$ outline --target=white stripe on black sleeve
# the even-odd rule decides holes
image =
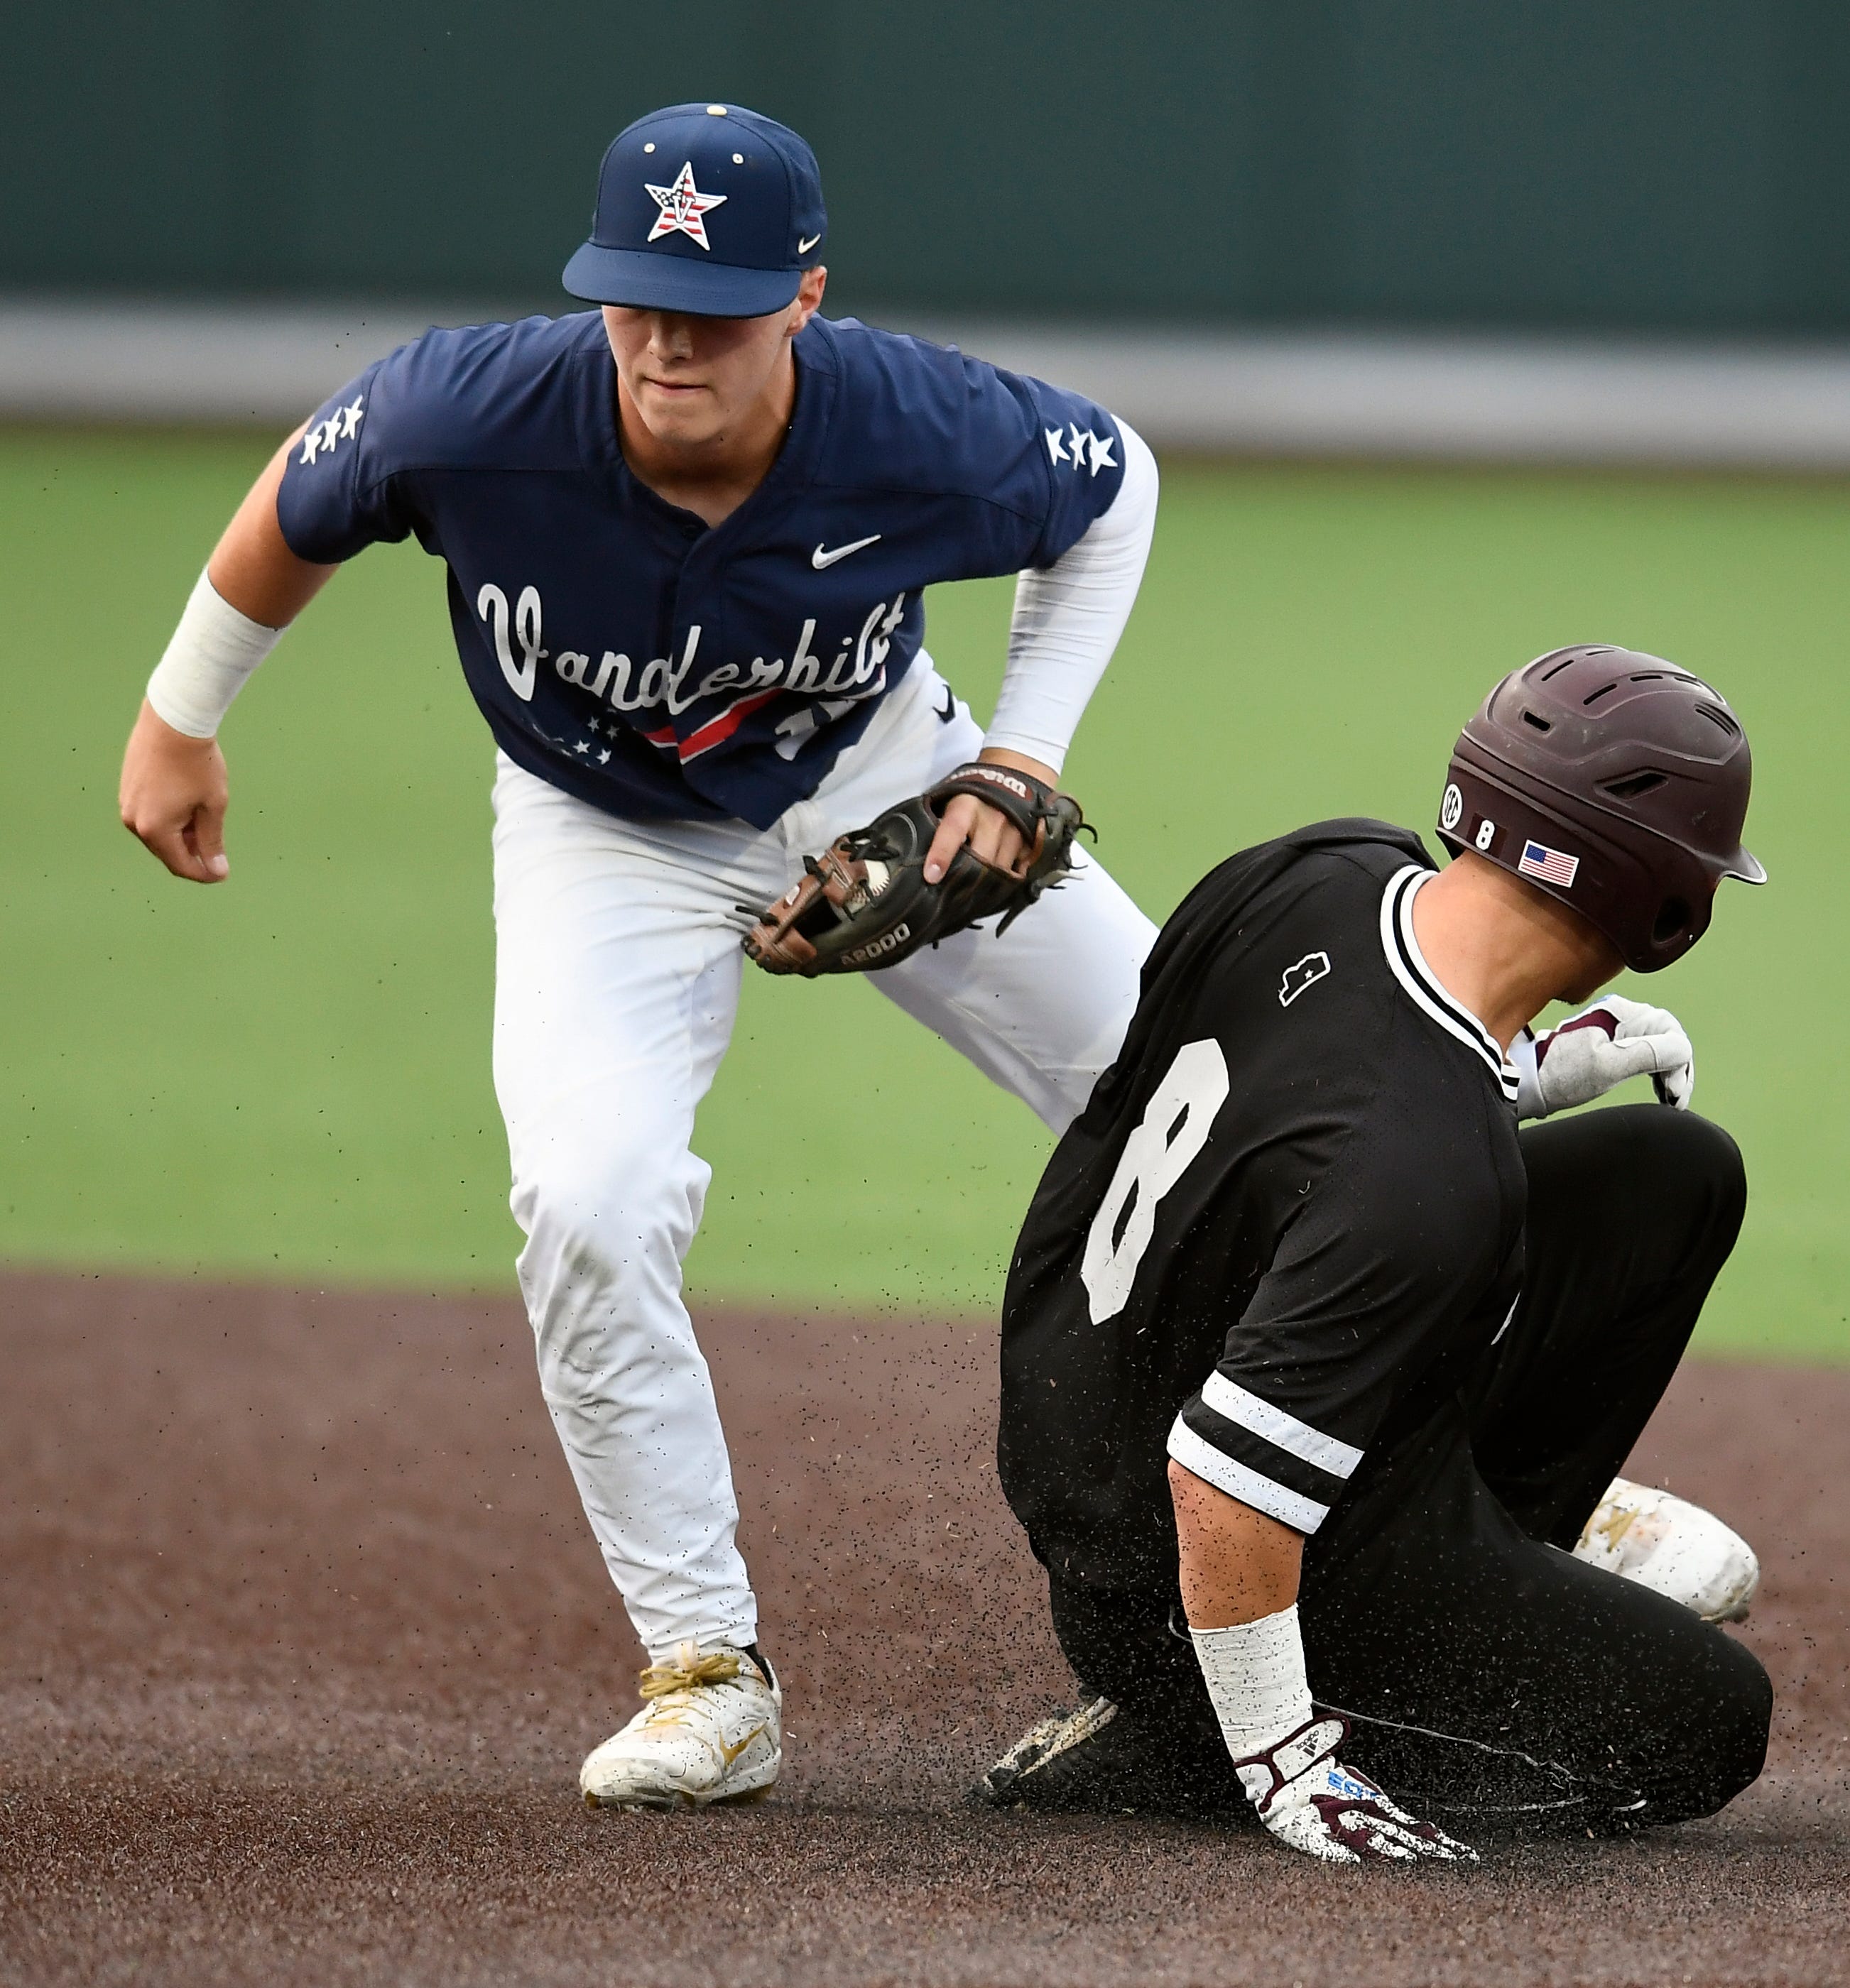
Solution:
[[[1179,1416],[1169,1434],[1167,1454],[1189,1472],[1236,1499],[1307,1535],[1317,1531],[1330,1507],[1264,1476],[1208,1443]]]
[[[1362,1460],[1363,1451],[1320,1432],[1281,1408],[1267,1402],[1218,1371],[1211,1375],[1200,1392],[1202,1403],[1219,1416],[1256,1434],[1280,1449],[1334,1477],[1347,1479]]]

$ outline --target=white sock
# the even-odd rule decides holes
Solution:
[[[1230,1756],[1236,1761],[1270,1748],[1312,1718],[1312,1706],[1296,1603],[1282,1611],[1244,1624],[1212,1630],[1191,1629],[1192,1640]]]

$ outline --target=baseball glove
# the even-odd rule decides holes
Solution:
[[[810,976],[888,968],[962,929],[1000,914],[997,934],[1070,873],[1073,841],[1086,824],[1077,802],[1014,769],[979,762],[966,764],[924,794],[894,806],[864,828],[840,837],[821,857],[805,858],[805,875],[763,913],[742,942],[746,953],[769,972]],[[939,883],[926,883],[923,867],[945,806],[959,795],[972,795],[1003,812],[1022,835],[1025,854],[1017,870],[990,864],[962,845]]]

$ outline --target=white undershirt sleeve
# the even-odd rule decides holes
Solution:
[[[243,684],[279,640],[282,631],[252,620],[225,600],[202,570],[169,645],[147,685],[146,699],[157,716],[177,732],[201,739],[214,737]]]
[[[1059,770],[1081,715],[1115,648],[1137,595],[1153,533],[1159,481],[1155,458],[1140,436],[1120,421],[1124,472],[1115,499],[1077,541],[1049,568],[1023,571],[1018,577],[1004,678],[985,745],[1023,753]]]

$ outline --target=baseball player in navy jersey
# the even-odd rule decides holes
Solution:
[[[347,385],[277,452],[218,543],[150,685],[123,766],[123,819],[177,876],[223,880],[226,772],[215,734],[238,688],[339,564],[377,541],[415,537],[447,566],[448,610],[465,678],[494,736],[495,1080],[509,1138],[520,1283],[534,1329],[543,1391],[605,1560],[649,1656],[641,1712],[584,1763],[586,1798],[617,1806],[699,1805],[768,1790],[781,1763],[781,1690],[757,1642],[757,1605],[734,1538],[738,1508],[710,1381],[681,1297],[681,1263],[699,1222],[710,1170],[689,1148],[695,1114],[729,1043],[742,973],[739,907],[769,904],[835,837],[974,762],[1022,793],[1045,793],[1134,602],[1153,526],[1158,478],[1150,451],[1125,424],[1084,397],[911,338],[821,316],[826,217],[815,158],[794,132],[734,105],[662,110],[621,132],[603,160],[593,229],[564,277],[586,313],[426,333]],[[1153,928],[1103,869],[1076,850],[1067,884],[998,932],[967,928],[882,973],[880,986],[1059,1131],[1077,1114],[1124,1036]],[[1003,687],[986,735],[924,649],[923,590],[935,582],[1020,573]],[[1022,823],[978,797],[976,776],[942,807],[924,876],[971,856],[1006,868],[1027,860]]]
[[[1703,936],[1723,879],[1765,880],[1742,843],[1750,762],[1740,720],[1708,684],[1657,657],[1591,644],[1544,655],[1498,685],[1455,746],[1439,821],[1453,862],[1439,873],[1417,837],[1378,821],[1330,821],[1232,857],[1200,883],[1162,931],[1121,1055],[1054,1152],[1018,1244],[1004,1310],[1000,1465],[1004,1487],[1048,1573],[1054,1627],[1090,1696],[1080,1712],[1039,1726],[986,1777],[986,1800],[1055,1809],[1251,1810],[1281,1843],[1328,1861],[1470,1858],[1450,1828],[1624,1829],[1710,1814],[1756,1778],[1764,1757],[1772,1692],[1755,1657],[1715,1625],[1747,1613],[1758,1572],[1747,1544],[1699,1506],[1614,1476],[1658,1403],[1740,1226],[1747,1189],[1733,1141],[1692,1112],[1689,1044],[1666,1013],[1615,996],[1537,1037],[1527,1025],[1549,1000],[1585,1001],[1618,970],[1666,968]],[[1661,1100],[1517,1131],[1518,1114],[1546,1116],[1650,1072]]]

